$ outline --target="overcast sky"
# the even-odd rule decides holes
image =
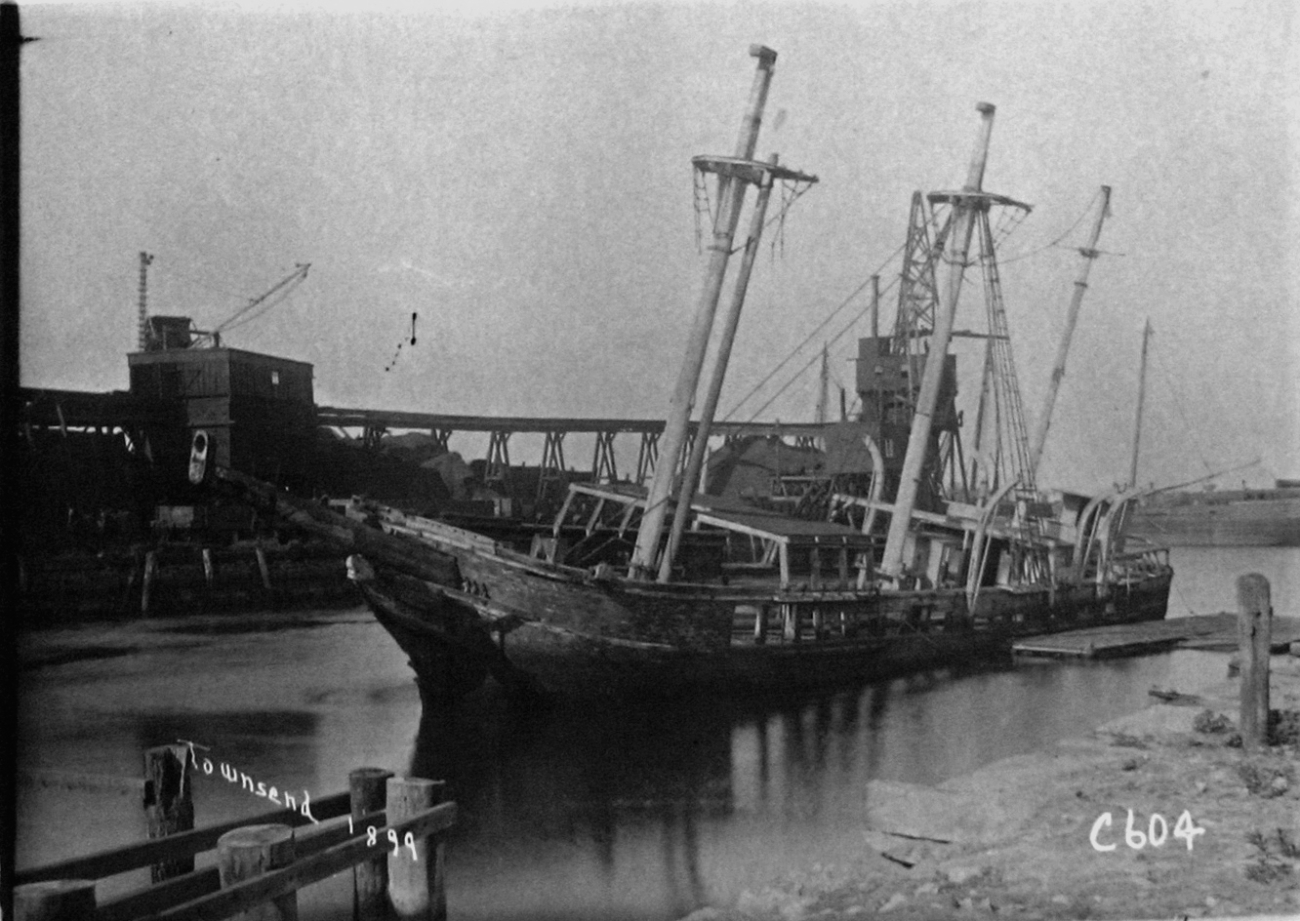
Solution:
[[[761,419],[810,420],[817,397],[817,352],[829,341],[833,380],[852,389],[856,337],[867,333],[863,293],[834,314],[874,271],[883,270],[887,326],[911,191],[954,188],[963,180],[984,99],[998,106],[984,188],[1033,204],[1035,210],[1003,244],[1005,296],[1027,411],[1038,413],[1099,186],[1114,193],[1039,480],[1085,489],[1127,477],[1143,320],[1154,325],[1140,480],[1171,483],[1260,457],[1264,463],[1229,480],[1300,477],[1300,210],[1297,206],[1300,68],[1292,3],[1170,2],[1160,3],[614,3],[358,13],[302,4],[272,12],[171,3],[24,6],[23,97],[23,385],[124,390],[136,335],[138,252],[150,251],[150,312],[192,316],[200,328],[214,328],[307,261],[311,274],[282,304],[227,334],[225,344],[313,362],[318,403],[453,413],[662,417],[678,367],[704,263],[697,248],[690,156],[731,153],[754,70],[747,46],[763,42],[779,54],[759,150],[822,179],[788,211],[779,244],[759,259],[721,407],[727,412],[832,313],[835,318],[732,418],[749,419],[798,368],[809,370],[762,410]],[[976,326],[983,309],[977,275],[968,284],[957,326]]]

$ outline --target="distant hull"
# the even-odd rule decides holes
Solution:
[[[1128,529],[1130,533],[1172,546],[1282,546],[1289,547],[1300,546],[1300,490],[1296,495],[1264,498],[1236,498],[1216,496],[1196,501],[1147,505],[1136,509]]]

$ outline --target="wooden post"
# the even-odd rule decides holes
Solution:
[[[377,921],[387,916],[387,866],[383,855],[354,866],[354,921]],[[393,776],[392,772],[380,768],[365,767],[350,771],[349,780],[352,819],[360,819],[365,815],[385,808],[387,779]],[[355,831],[362,832],[366,830],[358,827]]]
[[[768,606],[760,603],[756,608],[754,627],[754,641],[756,645],[764,645],[766,642],[766,638],[768,626]]]
[[[395,855],[390,848],[387,859],[389,900],[395,915],[401,920],[446,921],[444,876],[444,845],[427,838],[414,842],[414,854],[404,841],[399,844]],[[438,804],[443,800],[445,783],[426,779],[390,777],[387,781],[386,818],[389,826]]]
[[[214,573],[212,557],[210,548],[204,547],[201,552],[206,585],[208,590],[211,591],[214,579]]]
[[[80,921],[94,916],[96,908],[95,885],[94,880],[59,880],[25,884],[14,888],[14,915],[17,921]]]
[[[288,825],[267,824],[246,826],[223,834],[217,841],[220,882],[223,889],[292,864],[295,856],[293,829]],[[233,916],[241,921],[298,921],[296,891],[278,897],[240,914]]]
[[[1237,578],[1237,589],[1239,608],[1238,632],[1241,679],[1239,727],[1244,748],[1248,752],[1268,743],[1269,689],[1269,677],[1272,613],[1269,582],[1262,574],[1250,573]]]
[[[150,550],[145,555],[141,601],[141,614],[148,614],[151,592],[157,572],[157,560],[156,551]]]
[[[259,546],[254,549],[264,588],[269,592],[272,590],[268,564],[266,558],[263,548]]]
[[[191,785],[189,781],[189,750],[183,745],[169,745],[149,749],[144,752],[144,804],[149,838],[154,839],[194,829],[194,810]],[[154,864],[151,869],[152,882],[156,883],[192,872],[194,868],[194,857],[190,857]]]
[[[799,631],[800,608],[796,605],[791,603],[781,604],[781,609],[783,620],[783,636],[786,642],[799,642],[800,638]]]
[[[121,610],[126,613],[130,608],[132,595],[136,582],[139,577],[142,566],[142,561],[140,552],[136,550],[131,568],[128,574],[127,580],[121,604]],[[20,585],[20,591],[25,592],[25,586]]]

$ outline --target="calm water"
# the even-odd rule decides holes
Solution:
[[[19,758],[24,769],[138,777],[142,749],[184,738],[211,747],[211,756],[272,785],[318,797],[344,789],[349,769],[367,764],[448,780],[463,815],[449,848],[450,907],[455,919],[675,918],[708,901],[722,901],[787,870],[859,852],[864,789],[873,777],[933,784],[1006,756],[1031,750],[1147,705],[1152,684],[1190,690],[1224,676],[1223,655],[1189,651],[1102,663],[1038,663],[970,674],[934,672],[831,695],[774,701],[710,701],[648,709],[574,705],[539,717],[516,717],[490,696],[458,710],[423,713],[404,656],[363,611],[320,616],[314,626],[267,632],[206,634],[188,631],[201,621],[173,621],[174,632],[150,631],[132,654],[47,666],[23,672]],[[132,795],[24,785],[19,788],[19,865],[31,865],[136,840],[144,834],[140,806]],[[1269,577],[1278,614],[1294,613],[1300,550],[1187,550],[1174,551],[1175,579],[1169,616],[1235,609],[1235,576],[1256,570]],[[194,785],[199,824],[257,813],[265,803],[214,777],[199,775]],[[350,883],[341,879],[306,891],[304,917],[346,917]]]

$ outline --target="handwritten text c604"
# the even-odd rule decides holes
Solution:
[[[1134,826],[1134,812],[1129,808],[1124,833],[1124,841],[1131,849],[1140,850],[1149,844],[1154,847],[1162,847],[1170,836],[1169,824],[1163,816],[1158,813],[1152,814],[1145,832]],[[1192,851],[1195,837],[1206,833],[1206,829],[1195,825],[1189,811],[1183,810],[1172,831],[1172,837],[1186,841],[1188,851]],[[1094,850],[1101,852],[1115,851],[1119,844],[1102,842],[1102,831],[1112,825],[1112,814],[1106,811],[1093,823],[1089,837],[1090,843]]]

